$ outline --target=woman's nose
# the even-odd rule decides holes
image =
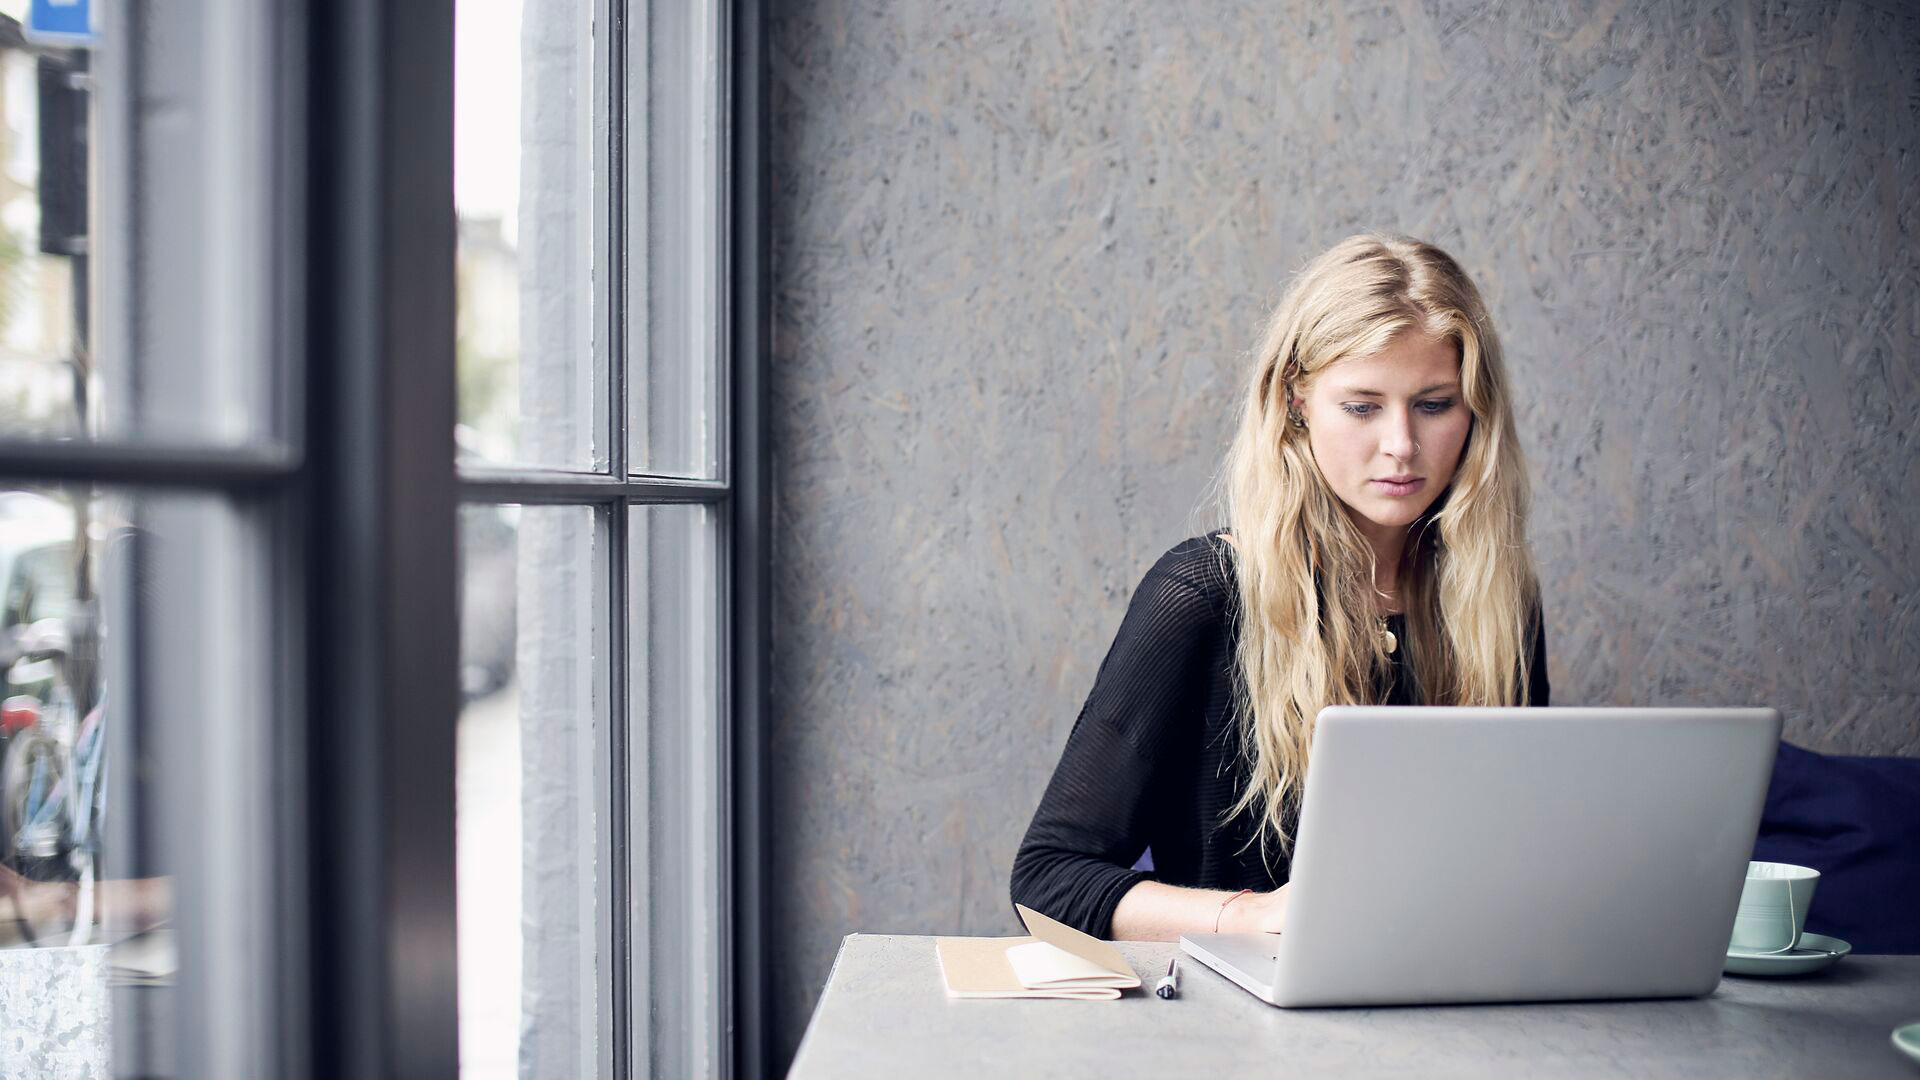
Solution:
[[[1383,436],[1382,450],[1390,456],[1402,461],[1410,460],[1414,453],[1414,442],[1410,415],[1404,413],[1396,418],[1388,421]]]

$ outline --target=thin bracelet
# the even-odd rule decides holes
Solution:
[[[1243,889],[1224,900],[1217,911],[1213,931],[1218,934],[1221,919],[1227,906],[1235,900],[1254,891],[1250,889]]]

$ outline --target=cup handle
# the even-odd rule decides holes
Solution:
[[[1782,948],[1766,951],[1761,955],[1771,955],[1782,954],[1794,951],[1798,945],[1798,934],[1794,932],[1794,902],[1793,879],[1787,878],[1784,882],[1788,895],[1788,903],[1785,917],[1788,924],[1788,944]]]

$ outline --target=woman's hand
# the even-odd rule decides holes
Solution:
[[[1260,932],[1277,934],[1283,932],[1290,883],[1266,893],[1255,892],[1232,900],[1226,907],[1219,922],[1222,933],[1251,933]]]

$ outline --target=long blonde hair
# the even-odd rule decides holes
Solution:
[[[1291,852],[1290,820],[1302,798],[1316,714],[1326,705],[1370,703],[1388,666],[1374,608],[1374,553],[1313,461],[1306,431],[1289,424],[1289,404],[1328,364],[1380,351],[1408,329],[1452,340],[1458,349],[1462,394],[1472,422],[1454,479],[1411,527],[1397,581],[1405,612],[1407,660],[1418,699],[1429,704],[1500,705],[1524,702],[1528,694],[1526,652],[1538,587],[1526,538],[1529,486],[1514,424],[1501,346],[1478,290],[1456,261],[1432,244],[1401,236],[1363,233],[1341,241],[1297,274],[1273,312],[1253,359],[1243,417],[1222,468],[1224,515],[1231,530],[1238,582],[1237,715],[1251,779],[1228,816],[1256,813],[1263,860],[1272,841]]]

